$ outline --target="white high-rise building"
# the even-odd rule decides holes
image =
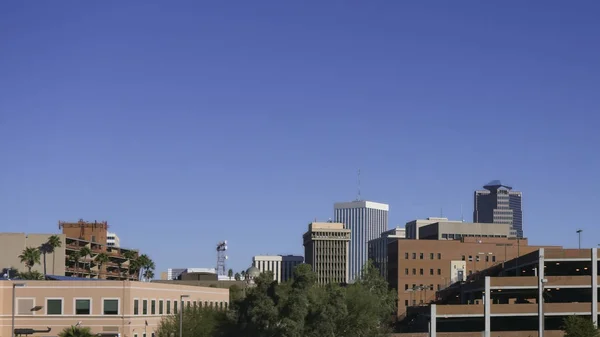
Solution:
[[[107,246],[119,248],[120,246],[120,240],[118,236],[114,233],[108,232],[107,235]]]
[[[351,237],[349,251],[349,281],[352,282],[361,275],[362,268],[368,260],[368,241],[379,238],[381,234],[388,229],[388,217],[389,205],[370,201],[353,201],[353,202],[334,203],[334,221],[339,222],[344,224],[346,228],[351,230]]]

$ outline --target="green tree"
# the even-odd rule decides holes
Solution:
[[[52,252],[52,248],[49,246],[47,242],[43,243],[43,245],[42,243],[38,249],[42,255],[43,261],[43,274],[46,275],[47,275],[47,268],[46,259],[46,255]]]
[[[93,337],[94,335],[89,327],[82,327],[70,326],[72,327],[67,327],[62,330],[58,335],[60,337]]]
[[[32,267],[40,263],[40,260],[41,254],[38,248],[28,247],[22,251],[21,255],[17,256],[20,258],[20,262],[24,263],[28,269],[29,272],[31,272]]]
[[[228,272],[228,276],[230,280],[233,276],[234,274],[234,273],[232,269],[229,269]]]
[[[98,267],[98,268],[99,277],[102,271],[102,267],[105,266],[103,265],[110,261],[110,259],[108,255],[106,253],[102,252],[97,255],[94,260],[97,263]]]
[[[238,274],[237,271],[234,276],[234,278],[236,281],[240,281],[241,280],[241,276],[239,272]]]
[[[127,274],[128,272],[128,278],[134,273],[134,269],[137,265],[136,259],[137,255],[135,251],[128,250],[123,253],[123,257],[127,259],[128,261],[128,269]]]
[[[228,329],[227,325],[226,314],[223,312],[204,307],[193,310],[183,310],[183,328],[182,335],[188,337],[204,337],[225,336],[224,332]],[[164,318],[159,323],[156,333],[157,337],[164,337],[179,336],[179,315],[172,315]]]
[[[90,248],[86,246],[83,246],[79,251],[79,255],[81,259],[85,260],[89,257],[91,258],[93,253],[92,252]],[[84,268],[87,273],[91,272],[90,271],[91,265],[91,261],[88,262],[84,261]]]
[[[146,279],[148,279],[149,278],[145,275],[150,275],[154,276],[155,263],[151,260],[149,256],[145,254],[141,254],[137,259],[137,267],[139,268],[138,273],[138,279],[142,280],[142,277]],[[148,272],[149,269],[152,272]]]
[[[563,321],[563,329],[565,333],[564,337],[596,337],[600,336],[598,329],[593,324],[592,320],[583,317],[577,316],[567,316]]]
[[[55,271],[55,253],[56,249],[62,247],[62,243],[61,239],[59,235],[53,235],[48,238],[48,239],[46,243],[49,249],[49,251],[52,255],[53,263],[52,268],[52,272],[54,275]]]
[[[242,300],[243,300],[244,296],[243,291],[239,286],[234,284],[229,287],[229,301],[230,305],[235,306],[236,303]]]
[[[41,273],[37,271],[26,271],[28,272],[23,272],[18,274],[18,276],[20,279],[27,280],[44,280],[45,278],[45,276]]]
[[[75,273],[78,274],[79,268],[79,264],[81,257],[79,251],[72,251],[69,255],[69,260],[73,262],[75,267]]]
[[[144,272],[144,279],[148,281],[152,280],[153,279],[155,275],[153,269],[146,269]]]

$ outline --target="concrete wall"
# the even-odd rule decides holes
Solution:
[[[136,335],[142,337],[145,329],[148,337],[156,329],[161,319],[166,315],[166,302],[170,301],[172,314],[174,302],[179,302],[180,295],[190,295],[185,301],[211,305],[219,307],[228,305],[229,297],[229,291],[225,289],[185,286],[181,285],[123,281],[24,281],[27,286],[16,289],[17,306],[16,311],[16,328],[26,328],[43,329],[48,326],[52,328],[51,336],[55,336],[65,328],[76,324],[81,320],[83,326],[91,328],[93,333],[121,333],[121,337],[132,337]],[[0,337],[10,337],[12,308],[12,281],[0,281]],[[87,315],[76,315],[74,308],[76,298],[91,300],[91,313]],[[103,311],[103,304],[105,299],[117,299],[119,303],[119,315],[105,315]],[[49,298],[62,300],[62,315],[47,315],[47,302]],[[147,300],[147,314],[143,316],[142,307],[143,300]],[[41,310],[34,312],[29,311],[29,306],[43,306]],[[137,299],[140,311],[134,315],[134,303]],[[162,315],[158,313],[160,300],[164,303]],[[155,302],[155,314],[151,312],[151,301]],[[147,320],[149,326],[144,326]]]
[[[50,236],[57,235],[61,238],[62,246],[56,249],[55,253],[51,254],[47,254],[46,258],[47,262],[47,273],[53,275],[65,275],[65,235],[61,234],[36,234],[14,233],[0,233],[0,245],[2,253],[0,256],[0,267],[5,268],[12,267],[17,269],[21,272],[28,271],[24,263],[21,263],[18,257],[26,247],[32,247],[37,248],[47,241]],[[36,265],[31,269],[43,273],[43,256],[41,256],[39,265]]]

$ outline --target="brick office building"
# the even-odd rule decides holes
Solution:
[[[540,246],[528,246],[528,239],[521,239],[506,237],[492,233],[477,234],[477,233],[454,236],[450,240],[447,235],[431,235],[432,238],[444,237],[448,239],[424,239],[418,240],[398,239],[388,244],[388,282],[398,293],[398,319],[403,319],[409,306],[425,305],[435,299],[435,292],[443,289],[455,282],[466,280],[469,275],[509,260],[538,250]],[[429,232],[434,228],[443,228],[435,223],[421,228],[422,233]],[[468,226],[473,224],[464,224]]]

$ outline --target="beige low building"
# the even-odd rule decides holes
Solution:
[[[15,291],[15,328],[29,328],[40,330],[50,327],[52,331],[44,335],[57,336],[64,328],[77,325],[91,328],[93,333],[109,336],[130,337],[153,337],[159,323],[163,317],[177,313],[180,307],[180,295],[189,295],[184,301],[187,307],[211,307],[222,311],[228,307],[229,295],[228,289],[139,282],[135,281],[86,280],[76,281],[15,281],[0,281],[0,337],[11,337],[12,299],[12,292]],[[25,284],[13,289],[13,284]]]
[[[27,271],[27,267],[20,260],[19,256],[26,247],[38,248],[43,244],[47,242],[50,236],[56,235],[61,239],[62,247],[56,249],[54,253],[47,254],[46,259],[47,273],[51,275],[65,275],[65,255],[66,235],[62,234],[37,234],[15,233],[0,233],[0,245],[2,253],[0,256],[0,269],[12,267],[22,272]],[[43,273],[43,257],[40,257],[40,263],[33,266],[32,270]]]

